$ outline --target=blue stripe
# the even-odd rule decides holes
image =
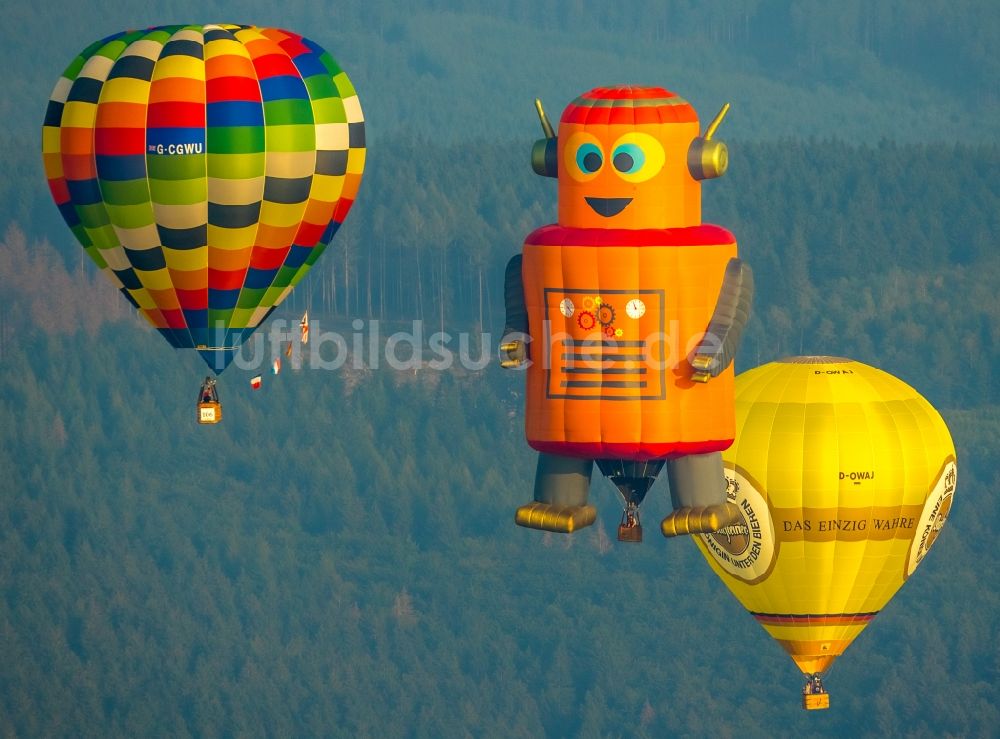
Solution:
[[[286,76],[277,76],[260,80],[262,99],[266,102],[289,99],[308,99],[308,94],[305,86],[300,77]]]
[[[69,227],[72,228],[81,223],[78,213],[73,204],[72,200],[71,200],[58,206],[59,211]]]
[[[288,254],[284,262],[284,266],[294,269],[297,269],[304,264],[312,249],[310,247],[306,247],[292,244]]]
[[[314,54],[303,54],[291,59],[303,78],[319,75],[329,78],[329,73],[325,67]]]
[[[87,180],[67,180],[67,186],[71,201],[76,205],[90,205],[102,202],[103,200],[97,179],[89,179]]]
[[[145,180],[147,175],[145,154],[136,154],[134,155],[96,155],[96,165],[99,178],[104,180],[115,181]]]
[[[131,302],[136,303],[126,289],[134,290],[141,288],[142,284],[136,275],[133,269],[127,268],[123,270],[112,270],[118,279],[122,282],[123,286],[122,291]]]
[[[318,241],[319,244],[327,245],[336,233],[341,224],[335,220],[331,220],[327,227]]]
[[[120,155],[98,154],[96,158],[97,164],[97,176],[104,180],[115,182],[127,182],[131,180],[146,180],[146,154],[126,154]]]
[[[212,127],[253,126],[264,126],[263,110],[260,103],[248,101],[221,101],[207,104],[207,126]]]
[[[125,255],[133,269],[137,269],[141,271],[148,272],[164,269],[166,266],[165,259],[161,247],[152,247],[152,248],[141,250],[136,250],[124,248]]]
[[[157,330],[174,348],[193,348],[194,345],[190,337],[189,332],[185,329],[158,328]]]
[[[268,270],[249,268],[244,281],[244,287],[252,289],[264,289],[271,286],[279,270],[278,269]]]
[[[208,293],[208,304],[210,309],[221,310],[226,310],[235,308],[240,294],[240,289],[224,290],[209,288]]]

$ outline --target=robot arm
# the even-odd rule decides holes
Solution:
[[[522,254],[517,254],[510,259],[506,268],[504,291],[506,314],[503,342],[499,348],[506,354],[506,358],[501,358],[501,366],[508,368],[518,367],[527,359],[526,340],[528,332],[528,318],[524,298],[522,274]]]
[[[697,348],[691,361],[694,371],[691,380],[706,383],[710,378],[718,376],[733,361],[749,316],[752,303],[754,287],[752,271],[748,265],[738,258],[733,258],[728,263],[716,307],[703,339]]]

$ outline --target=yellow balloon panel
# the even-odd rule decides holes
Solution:
[[[955,451],[949,432],[939,414],[915,390],[889,374],[860,362],[828,357],[805,357],[779,361],[745,372],[736,379],[736,441],[724,454],[729,498],[744,513],[741,521],[719,532],[694,537],[708,562],[737,598],[807,673],[825,670],[891,598],[931,548],[949,513],[956,480]]]

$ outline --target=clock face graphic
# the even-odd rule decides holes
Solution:
[[[626,314],[633,319],[637,319],[644,315],[646,307],[643,301],[639,299],[631,299],[626,305]]]
[[[561,301],[559,305],[559,309],[563,316],[567,317],[571,317],[574,313],[575,309],[574,303],[568,298],[566,298]]]

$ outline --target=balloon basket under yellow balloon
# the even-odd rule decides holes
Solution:
[[[828,709],[830,705],[830,697],[829,693],[820,693],[816,694],[803,694],[802,699],[802,705],[805,710],[819,710]]]

